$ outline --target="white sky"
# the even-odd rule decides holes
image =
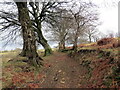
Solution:
[[[100,21],[102,21],[102,25],[98,27],[100,28],[99,29],[101,32],[108,33],[107,31],[110,30],[111,31],[118,32],[118,9],[116,8],[112,8],[108,9],[100,9]]]
[[[99,7],[98,12],[99,10],[100,16],[99,16],[101,23],[102,21],[102,25],[101,25],[97,28],[102,32],[108,34],[106,33],[110,33],[107,31],[112,31],[116,33],[118,32],[118,1],[120,0],[90,0],[96,3]]]
[[[101,19],[99,19],[102,23],[98,28],[100,32],[101,30],[101,32],[106,34],[110,32],[108,31],[112,31],[116,33],[117,31],[118,33],[118,1],[120,1],[120,0],[89,0],[91,1],[95,3],[95,4],[99,6],[98,11],[100,13],[99,18]],[[5,49],[14,49],[9,47],[8,47]],[[1,43],[0,46],[0,51],[2,47],[1,48]],[[87,0],[82,0],[85,1]],[[77,1],[79,0],[75,0]],[[0,0],[1,1],[3,0]]]

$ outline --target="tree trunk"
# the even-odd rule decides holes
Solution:
[[[77,41],[78,37],[76,37],[74,42],[73,47],[74,52],[77,52]]]
[[[47,41],[44,37],[41,30],[41,24],[40,22],[37,26],[37,29],[35,29],[38,35],[38,40],[39,38],[38,42],[44,47],[45,51],[44,56],[46,56],[52,54],[52,50]]]
[[[43,37],[42,36],[40,37],[39,35],[39,41],[38,42],[43,46],[45,50],[44,55],[45,56],[52,54],[52,50],[48,43],[47,44],[47,40]]]
[[[67,31],[64,36],[62,33],[61,36],[62,37],[60,42],[59,43],[59,49],[60,51],[65,49],[65,40],[68,33]]]
[[[90,44],[92,41],[91,40],[91,36],[89,36],[89,40]]]
[[[44,56],[46,56],[52,54],[52,50],[46,39],[44,37],[42,33],[41,26],[41,21],[42,17],[39,16],[39,2],[36,2],[36,0],[35,1],[35,6],[37,7],[34,7],[34,3],[32,2],[29,3],[32,7],[33,12],[34,20],[33,24],[35,32],[37,32],[37,36],[39,40],[38,39],[38,43],[40,43],[43,47],[45,51]],[[40,18],[40,19],[39,20],[39,18]]]
[[[59,50],[64,50],[65,48],[65,43],[61,42],[59,42]]]
[[[59,50],[64,50],[65,48],[65,40],[63,40],[59,42]]]
[[[45,56],[52,54],[52,50],[46,39],[44,37],[41,30],[41,26],[39,25],[37,29],[34,30],[37,32],[38,42],[39,43],[43,46],[44,50],[45,50],[44,55]],[[22,56],[26,56],[26,50],[27,44],[26,43],[22,43],[25,45],[23,45],[23,49],[20,55]]]
[[[65,40],[63,40],[62,43],[62,48],[64,51],[65,47]]]
[[[18,8],[18,13],[20,24],[21,22],[23,37],[23,43],[24,41],[23,45],[23,49],[24,57],[25,55],[28,59],[30,63],[31,64],[37,67],[39,65],[40,66],[41,65],[40,58],[42,60],[38,55],[36,48],[36,38],[35,40],[36,36],[35,38],[35,33],[32,27],[32,24],[30,19],[28,10],[27,6],[27,2],[15,2]]]
[[[23,47],[22,52],[18,55],[25,57],[27,56],[27,52],[25,51],[27,51],[28,43],[27,42],[23,42]],[[23,41],[26,41],[24,39],[23,37]],[[24,38],[24,35],[23,36]]]

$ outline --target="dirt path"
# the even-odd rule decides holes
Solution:
[[[89,71],[86,68],[80,65],[74,60],[69,57],[68,57],[66,53],[56,53],[53,55],[48,57],[44,60],[45,64],[45,69],[44,67],[43,72],[45,76],[44,81],[42,83],[41,88],[77,88],[81,87],[81,83],[85,83],[83,82],[84,80],[83,81],[84,77],[84,75]],[[86,78],[85,80],[87,80]]]

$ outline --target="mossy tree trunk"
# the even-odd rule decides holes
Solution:
[[[40,14],[39,11],[39,3],[38,2],[32,3],[34,2],[31,2],[29,3],[32,8],[33,11],[31,12],[34,18],[33,24],[34,28],[35,33],[36,32],[38,38],[37,42],[38,40],[38,44],[39,42],[43,47],[45,51],[44,56],[46,56],[52,54],[52,50],[46,39],[44,37],[41,29],[42,29],[41,23],[43,22],[41,21],[43,17],[42,13]],[[39,17],[39,13],[40,15]],[[35,6],[36,6],[36,7],[35,8]],[[43,10],[43,12],[44,12],[44,11]]]
[[[25,51],[27,51],[28,43],[26,42],[23,42],[23,47],[22,52],[18,55],[25,57],[27,56],[27,52]],[[23,38],[24,41],[26,41],[24,39],[26,38]],[[23,36],[25,36],[24,33]]]
[[[28,59],[30,63],[31,64],[35,66],[41,65],[41,61],[39,60],[42,60],[39,56],[36,49],[36,38],[35,40],[36,36],[35,38],[35,33],[32,27],[32,25],[29,14],[27,6],[27,2],[15,2],[17,6],[18,10],[19,21],[21,24],[23,36],[23,43],[24,41],[23,45],[23,49],[24,57],[25,55]]]
[[[41,30],[41,23],[40,21],[37,25],[37,29],[34,30],[37,32],[38,39],[38,43],[39,43],[44,47],[45,53],[44,51],[44,56],[46,56],[52,54],[52,50],[46,39],[44,37]]]
[[[59,48],[60,52],[61,50],[65,50],[65,45],[66,37],[68,33],[69,32],[61,32],[60,39],[61,39],[59,43]],[[64,33],[65,33],[65,34],[64,35]]]
[[[78,37],[76,36],[73,44],[73,48],[74,52],[77,52],[77,45]]]
[[[65,48],[65,38],[63,39],[59,42],[59,50],[64,50]]]
[[[64,50],[65,48],[65,43],[63,42],[59,42],[59,50]]]

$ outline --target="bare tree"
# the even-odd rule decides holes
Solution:
[[[71,21],[70,16],[67,10],[62,10],[61,15],[60,13],[60,17],[56,17],[56,23],[55,21],[51,28],[52,37],[50,38],[54,41],[57,41],[58,42],[59,50],[64,50],[65,48],[65,43],[68,38],[68,36],[69,30],[71,26],[71,22],[69,21]]]
[[[93,26],[90,27],[89,27],[85,30],[84,34],[86,35],[89,40],[90,44],[92,41],[93,38],[95,42],[96,40],[97,42],[98,37],[97,39],[97,36],[99,32],[100,31],[96,30],[97,29]]]
[[[115,36],[115,32],[111,30],[107,30],[108,34],[107,32],[107,37],[112,38],[116,37]]]
[[[97,15],[98,14],[93,12],[96,12],[91,9],[96,5],[94,5],[90,2],[87,3],[85,2],[80,1],[79,3],[73,3],[73,5],[71,9],[70,10],[73,20],[72,23],[73,21],[72,27],[73,25],[72,30],[70,34],[71,37],[72,35],[73,44],[73,48],[76,53],[77,49],[77,45],[79,36],[83,34],[83,33],[86,29],[86,28],[90,27],[90,26],[95,24],[98,19]]]
[[[29,12],[31,13],[33,17],[33,22],[34,20],[33,24],[34,28],[37,33],[38,41],[45,49],[45,56],[51,54],[52,52],[52,50],[47,42],[47,41],[44,37],[42,33],[41,27],[42,29],[42,23],[46,22],[47,23],[51,25],[52,27],[53,25],[53,24],[56,20],[55,21],[55,17],[59,17],[62,9],[61,8],[63,3],[67,3],[63,1],[61,2],[62,1],[58,1],[52,0],[54,1],[49,0],[49,1],[44,0],[44,2],[41,2],[41,4],[39,2],[35,2],[34,4],[34,2],[30,2],[30,6],[32,7],[32,11]],[[41,6],[41,9],[39,9],[40,7]]]
[[[2,10],[2,9],[1,7],[0,14],[0,33],[1,41],[5,41],[4,46],[8,45],[6,44],[10,44],[13,43],[11,44],[15,43],[16,39],[18,40],[21,36],[20,33],[21,35],[21,26],[19,22],[17,16],[18,18],[18,15],[16,11],[12,11],[10,8],[12,7],[9,6],[13,5],[14,5],[13,9],[16,9],[17,10],[14,3],[10,3],[10,5],[8,3],[8,12],[6,8],[6,11]],[[5,4],[4,2],[3,5]]]
[[[118,32],[117,34],[116,32],[115,37],[120,37],[120,34]]]
[[[43,25],[42,23],[46,22],[50,24],[52,24],[53,21],[54,23],[54,17],[58,16],[60,12],[56,12],[56,9],[60,9],[58,8],[62,6],[60,5],[64,2],[47,1],[43,1],[45,2],[32,2],[28,3],[31,5],[29,6],[33,8],[32,9],[28,11],[31,13],[30,17],[31,15],[32,25],[33,26],[35,33],[36,31],[36,37],[38,38],[36,38],[38,42],[39,43],[43,46],[45,50],[45,54],[44,54],[45,56],[51,54],[52,52],[52,50],[50,46],[47,42],[47,41],[44,37],[42,31],[42,29],[41,29]],[[17,15],[17,12],[8,12],[10,11],[6,12],[1,10],[1,12],[0,10],[1,14],[0,17],[2,18],[1,22],[3,26],[1,29],[1,31],[7,31],[9,32],[9,28],[12,28],[13,31],[10,31],[11,34],[12,32],[11,38],[15,37],[13,38],[15,38],[18,36],[15,36],[14,31],[15,33],[19,32],[19,33],[18,37],[21,34],[22,34],[21,31],[21,27],[17,18],[16,19]],[[26,50],[24,48],[26,47],[23,47],[23,49],[21,53],[22,56],[25,56]],[[7,35],[6,34],[6,38],[11,36]],[[11,41],[15,39],[10,39]],[[4,19],[5,21],[5,22],[3,21]],[[12,4],[14,5],[13,2]],[[41,5],[41,9],[40,7]],[[9,42],[8,40],[7,42]],[[24,44],[23,46],[25,46]]]
[[[31,20],[30,19],[29,12],[27,6],[27,2],[15,2],[17,6],[18,10],[19,21],[21,25],[23,36],[23,40],[25,46],[27,46],[23,48],[26,50],[26,57],[28,57],[29,62],[33,65],[37,67],[38,65],[42,65],[41,64],[40,60],[42,60],[38,55],[37,51],[36,50],[36,46],[35,33],[33,29]]]

